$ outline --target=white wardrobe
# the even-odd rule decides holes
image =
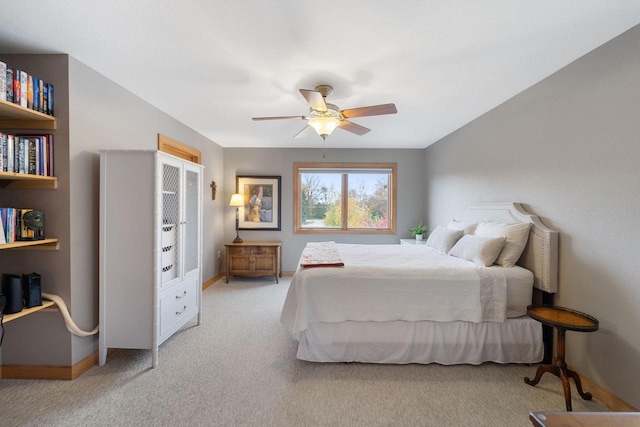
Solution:
[[[100,152],[100,205],[99,364],[104,365],[108,348],[152,349],[152,366],[156,368],[158,361],[158,346],[188,322],[196,317],[199,325],[201,320],[202,245],[202,166],[158,151],[128,150],[109,150]]]

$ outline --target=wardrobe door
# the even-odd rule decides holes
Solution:
[[[185,164],[184,171],[184,222],[183,226],[184,236],[184,244],[183,249],[184,253],[183,264],[184,270],[183,274],[185,277],[193,274],[197,274],[200,266],[200,238],[201,234],[200,225],[201,197],[200,180],[200,170]]]

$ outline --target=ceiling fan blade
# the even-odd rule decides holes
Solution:
[[[256,117],[252,118],[252,120],[257,121],[270,120],[291,119],[297,119],[308,120],[308,117],[304,116],[276,116],[274,117]]]
[[[347,120],[342,120],[340,123],[339,127],[344,130],[351,132],[358,135],[363,135],[369,132],[371,130],[370,129],[354,123]]]
[[[385,104],[372,106],[355,108],[351,109],[341,110],[342,113],[345,118],[349,118],[369,116],[382,115],[389,114],[393,114],[397,113],[396,104],[391,103]]]
[[[320,92],[313,90],[299,89],[300,93],[302,94],[309,104],[314,110],[321,111],[327,111],[327,106],[323,96]]]
[[[315,133],[315,130],[310,126],[308,125],[304,128],[293,137],[296,138],[303,138],[309,136],[314,133]]]

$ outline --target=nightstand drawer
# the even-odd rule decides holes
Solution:
[[[228,252],[232,255],[259,255],[272,254],[276,254],[277,248],[270,246],[240,246],[238,247],[230,247]]]
[[[266,255],[270,254],[272,255],[276,253],[276,249],[277,248],[269,246],[269,247],[262,246],[258,247],[253,247],[252,250],[252,254],[257,255]]]

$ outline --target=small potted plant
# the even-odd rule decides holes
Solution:
[[[418,225],[414,227],[410,230],[413,236],[414,235],[417,241],[422,240],[423,236],[423,235],[426,231],[426,227],[424,226],[422,220]]]

